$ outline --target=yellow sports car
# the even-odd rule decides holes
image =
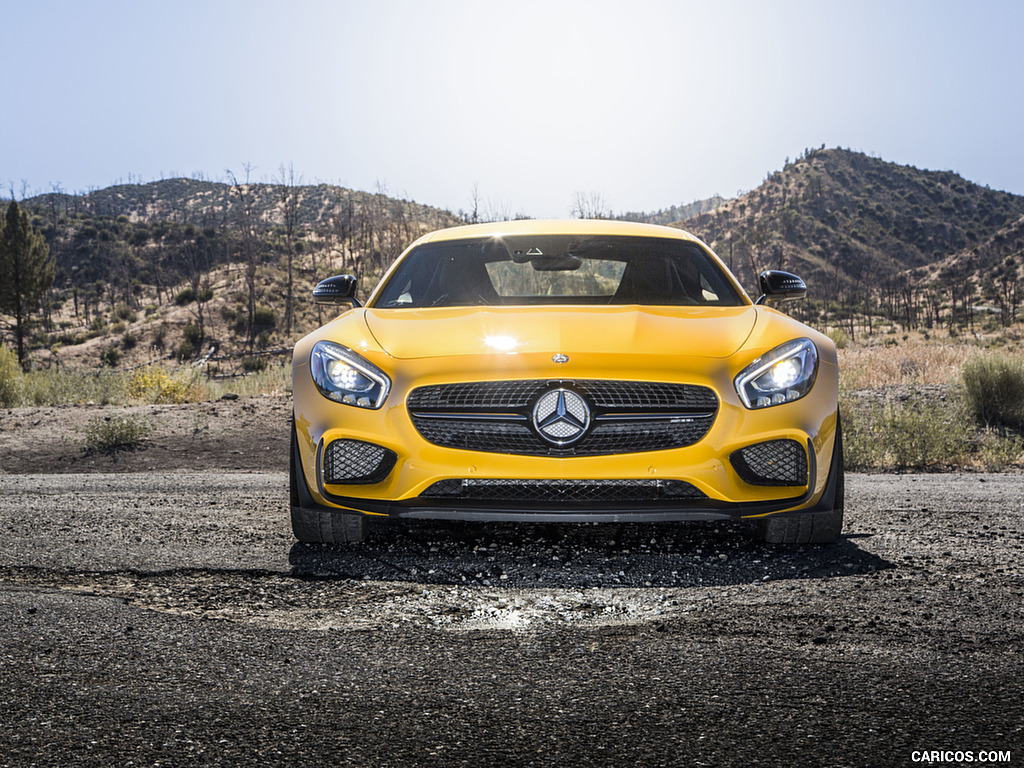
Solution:
[[[756,520],[761,538],[771,543],[828,543],[837,539],[842,529],[844,485],[835,346],[830,339],[764,303],[803,296],[807,286],[795,275],[772,270],[761,275],[762,296],[753,303],[718,257],[698,239],[678,229],[610,221],[583,220],[560,222],[520,221],[452,228],[423,236],[404,251],[362,307],[355,297],[356,279],[348,274],[322,281],[314,291],[315,300],[340,305],[341,315],[296,343],[293,361],[294,410],[291,459],[291,510],[294,535],[303,542],[360,542],[374,517],[553,522],[614,521]]]

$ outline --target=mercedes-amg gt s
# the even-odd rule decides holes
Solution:
[[[356,298],[356,278],[344,274],[319,283],[314,299],[338,305],[341,315],[296,343],[293,361],[294,410],[291,457],[291,511],[294,534],[300,541],[337,543],[363,540],[373,517],[524,521],[665,521],[753,519],[763,540],[775,543],[831,543],[842,529],[844,486],[835,347],[830,339],[768,305],[802,296],[807,288],[797,276],[778,271],[761,274],[761,296],[753,302],[718,257],[698,239],[678,229],[609,221],[582,220],[559,222],[522,221],[452,228],[422,236],[398,258],[362,307]]]

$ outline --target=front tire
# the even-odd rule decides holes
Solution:
[[[363,514],[353,514],[314,507],[301,468],[301,458],[298,450],[297,435],[293,416],[291,428],[291,445],[289,469],[289,477],[292,531],[299,542],[332,544],[355,543],[365,541],[368,535],[368,521]]]
[[[297,540],[306,543],[338,544],[364,542],[367,537],[367,523],[363,515],[292,507],[291,512],[292,529]]]
[[[842,531],[844,516],[845,490],[845,476],[841,426],[837,420],[836,440],[830,472],[829,483],[832,488],[832,510],[763,518],[758,521],[758,536],[764,543],[793,545],[806,544],[831,544],[838,540]]]

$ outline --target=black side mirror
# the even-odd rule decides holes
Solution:
[[[756,300],[754,304],[763,304],[767,298],[788,300],[804,298],[807,290],[806,284],[800,277],[788,272],[777,270],[765,270],[759,276],[759,282],[762,295]]]
[[[355,296],[357,285],[357,278],[352,275],[336,275],[319,282],[313,290],[313,300],[319,304],[350,304],[355,307],[363,306]]]

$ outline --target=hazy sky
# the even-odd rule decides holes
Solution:
[[[971,181],[1024,195],[1024,2],[1017,0],[800,2],[704,0],[700,2],[516,0],[512,2],[236,0],[0,0],[0,47],[5,65],[0,94],[0,180],[4,197],[51,190],[82,191],[114,183],[196,175],[222,180],[226,170],[268,182],[289,164],[305,183],[326,182],[389,193],[454,210],[470,208],[474,184],[485,209],[541,217],[567,216],[576,193],[599,193],[615,212],[655,209],[752,188],[807,147],[843,146],[921,168],[957,171]]]

